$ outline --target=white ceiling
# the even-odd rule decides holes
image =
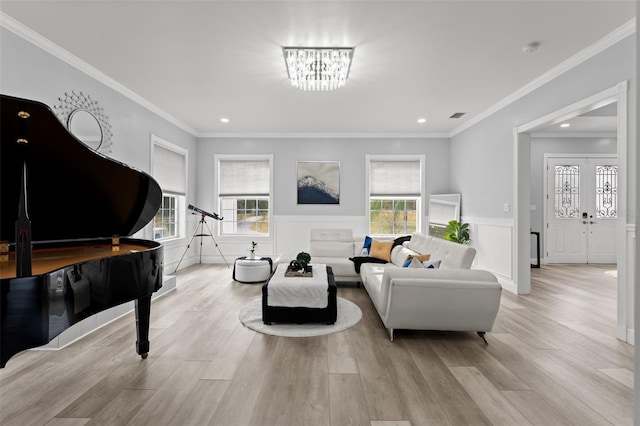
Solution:
[[[59,45],[170,115],[196,135],[377,135],[384,136],[447,135],[553,68],[635,18],[635,2],[627,1],[277,1],[24,1],[1,0],[0,11]],[[333,92],[304,92],[289,85],[281,47],[286,46],[355,46],[354,59],[346,86]],[[533,40],[542,43],[536,53],[524,54],[520,48]],[[455,111],[468,113],[462,119],[448,119]],[[428,120],[423,125],[416,122],[421,116]],[[222,116],[231,119],[227,124],[219,122]]]
[[[534,136],[573,137],[583,137],[587,136],[600,137],[615,137],[617,132],[617,116],[604,117],[578,116],[559,124],[536,130],[530,133]],[[568,127],[562,127],[561,124],[568,124]]]
[[[563,121],[559,123],[541,127],[530,132],[533,137],[606,137],[617,137],[617,104],[614,102],[584,114]]]

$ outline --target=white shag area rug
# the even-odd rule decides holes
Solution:
[[[617,270],[608,270],[604,272],[605,275],[611,278],[617,279]]]
[[[305,337],[318,336],[343,331],[357,324],[362,319],[362,313],[359,307],[355,304],[343,298],[337,297],[336,301],[337,305],[337,315],[336,324],[328,325],[321,323],[297,324],[286,324],[274,323],[271,325],[265,325],[262,321],[262,301],[260,296],[249,303],[242,308],[239,314],[239,318],[243,325],[258,332],[266,334],[288,337]]]

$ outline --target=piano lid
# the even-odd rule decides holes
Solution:
[[[15,222],[18,212],[22,163],[23,157],[27,163],[27,206],[32,228],[32,242],[109,237],[113,235],[129,236],[144,227],[154,216],[162,202],[162,192],[157,182],[146,173],[104,156],[91,149],[81,142],[66,129],[49,107],[39,102],[7,96],[0,94],[0,139],[0,239],[15,242]],[[25,139],[28,143],[17,143],[18,139]],[[25,119],[22,111],[27,112],[29,117]]]

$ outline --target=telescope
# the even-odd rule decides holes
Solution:
[[[184,257],[187,253],[195,237],[200,237],[200,263],[202,263],[202,237],[211,237],[215,245],[223,259],[228,269],[229,266],[213,235],[208,225],[205,220],[205,216],[208,216],[216,220],[224,220],[218,214],[205,211],[190,204],[186,207],[192,211],[192,214],[200,214],[201,216],[199,223],[195,228],[192,236],[183,254],[174,271],[177,271]],[[205,226],[208,232],[209,233],[204,233]]]
[[[190,204],[189,204],[187,208],[195,213],[191,213],[194,214],[198,213],[199,214],[208,216],[216,220],[223,220],[223,217],[220,217],[218,214],[214,213],[210,213],[201,209],[198,208]]]

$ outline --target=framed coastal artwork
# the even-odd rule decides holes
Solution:
[[[297,204],[339,204],[340,198],[340,191],[339,187],[340,179],[340,161],[297,161]]]

